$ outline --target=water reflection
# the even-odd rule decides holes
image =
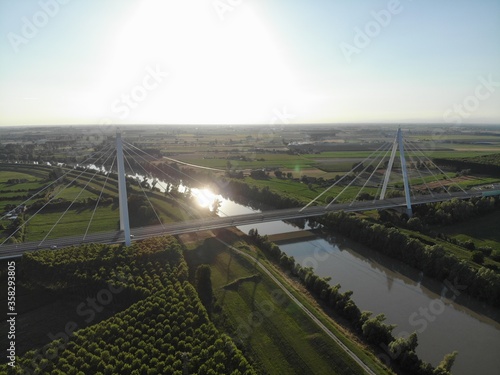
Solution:
[[[331,285],[341,283],[343,291],[350,290],[354,292],[352,297],[360,309],[374,312],[374,314],[383,313],[387,316],[387,322],[399,325],[393,332],[395,336],[405,336],[416,330],[419,338],[418,355],[436,366],[445,354],[458,350],[459,354],[454,366],[453,374],[497,374],[500,367],[500,359],[497,353],[500,343],[500,313],[499,309],[488,308],[461,293],[457,296],[446,286],[426,277],[419,271],[339,236],[280,245],[281,249],[305,266],[312,266],[318,275],[331,278]],[[481,363],[480,372],[477,364]]]

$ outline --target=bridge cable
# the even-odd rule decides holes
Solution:
[[[16,207],[13,209],[15,210],[19,208],[26,203],[30,201],[39,194],[46,190],[50,187],[55,184],[61,179],[62,179],[68,174],[73,172],[74,168],[72,169],[68,169],[68,171],[67,172],[63,174],[55,180],[51,182],[51,183],[40,190],[21,203]],[[94,157],[96,153],[102,152],[102,149],[101,151],[97,151],[92,154],[86,159],[81,163],[86,163],[86,162]],[[7,215],[6,213],[4,216],[0,217],[0,220],[3,220]],[[104,151],[107,152],[108,150]]]
[[[143,193],[152,209],[161,226],[165,229],[165,227],[162,221],[158,215],[148,196],[145,191],[143,187],[141,182],[139,180],[139,185]],[[124,158],[125,161],[129,167],[131,171],[135,174],[136,174],[127,158]],[[124,149],[124,151],[127,155],[131,156],[130,155],[128,151]],[[143,177],[146,178],[146,176]]]
[[[430,159],[421,151],[417,148],[417,152],[418,151],[423,154],[423,155],[426,159],[430,161],[430,163],[438,169],[445,177],[445,179],[450,179],[442,169],[435,163]],[[467,195],[469,195],[470,194],[461,187],[461,186],[454,182],[452,182],[452,185],[454,185],[458,187],[463,192]]]
[[[172,179],[175,179],[167,173],[158,168],[156,165],[147,160],[132,149],[128,150],[133,152],[138,156],[165,175]],[[125,142],[127,146],[130,146],[144,153],[150,157],[157,161],[162,161],[133,145],[127,142]],[[199,184],[202,185],[204,183],[192,177],[180,170],[176,170],[178,172],[194,181]],[[219,208],[218,212],[227,217],[231,216]],[[167,164],[165,164],[169,167],[173,169],[173,167],[172,167]],[[186,205],[180,201],[177,201],[180,203],[184,205]],[[171,196],[174,200],[176,198],[171,195]],[[191,207],[188,208],[191,210]]]
[[[96,202],[95,206],[84,235],[82,240],[85,240],[88,233],[95,214],[99,203],[101,199],[108,180],[112,170],[113,170],[114,164],[116,160],[116,154],[115,156],[107,174],[99,196]]]
[[[183,162],[179,160],[164,156],[162,156],[162,158],[181,164],[188,166],[189,166],[200,169],[210,170],[222,172],[225,172],[225,170],[216,168],[209,167]],[[144,151],[140,149],[134,145],[127,142],[123,142],[125,143],[129,146],[133,147],[158,161],[160,160],[158,159]]]
[[[159,168],[157,166],[146,159],[141,155],[139,155],[136,151],[132,149],[127,150],[132,152],[143,160],[147,163],[148,163],[155,168],[161,173],[162,173],[172,180],[177,180],[171,176],[167,173]],[[168,191],[167,190],[168,186],[168,182],[164,189],[171,198],[184,207],[189,211],[191,210],[191,207],[184,203],[180,200],[176,199],[176,197]],[[151,174],[139,163],[137,164],[144,170],[146,174]],[[200,217],[193,214],[192,213],[191,217]]]
[[[451,196],[451,194],[446,186],[446,185],[443,184],[441,179],[437,176],[437,174],[432,171],[431,170],[426,163],[426,162],[419,159],[423,164],[430,175],[440,186],[442,188],[443,188],[446,193]],[[413,152],[416,153],[419,151],[417,147],[407,143],[408,148]],[[435,164],[431,162],[431,166]]]
[[[164,161],[155,157],[133,145],[127,142],[123,142],[128,146],[134,148],[148,156],[156,161]],[[203,185],[203,183],[179,169],[175,170],[175,171],[187,177],[187,178],[200,184]],[[167,164],[164,164],[167,166],[172,169],[174,169],[173,167]],[[189,164],[187,163],[181,163],[184,164]],[[174,160],[176,159],[171,159]],[[222,171],[224,170],[219,170]]]
[[[318,199],[332,188],[342,181],[345,178],[355,169],[359,166],[358,165],[362,164],[368,160],[383,147],[385,147],[387,143],[384,143],[381,147],[372,153],[367,157],[348,172],[342,176],[342,177],[329,187],[326,189],[312,200],[306,205],[299,210],[299,212],[301,212],[308,207]]]
[[[374,169],[368,178],[360,189],[355,197],[352,201],[349,206],[350,206],[354,203],[361,192],[366,186],[372,177],[383,160],[390,150],[392,145],[391,143],[387,143],[386,145],[382,145],[378,150],[381,154],[387,146],[387,151],[383,157]],[[360,177],[366,172],[368,168],[372,165],[379,156],[376,156],[363,170],[356,175],[354,179],[350,181],[348,185],[344,187],[344,189],[326,206],[328,207],[348,188]],[[361,162],[358,166],[363,164]]]
[[[414,153],[414,151],[409,144],[406,144],[407,147],[410,152],[406,155],[408,155],[411,162],[415,167],[415,169],[417,172],[423,184],[426,188],[432,197],[434,197],[434,195],[432,191],[426,181],[425,178],[420,171],[420,170],[417,166],[418,162],[421,162],[421,160],[417,158],[417,162],[415,162],[415,160],[413,157],[412,153]]]
[[[384,160],[387,156],[391,149],[391,145],[389,142],[387,150],[378,163],[364,184],[358,192],[357,194],[351,203],[350,206],[354,203],[360,194],[361,192],[366,186],[373,176],[377,171]],[[377,194],[376,192],[375,197],[375,199],[380,189],[380,184],[378,184]],[[375,201],[374,199],[373,204]]]
[[[90,168],[88,167],[85,169],[62,189],[49,200],[39,209],[31,216],[0,244],[0,246],[4,244],[21,229],[26,225],[40,212],[49,204],[55,199],[69,186],[75,181],[84,173]],[[63,177],[70,172],[74,172],[74,168],[67,173],[62,176],[58,179],[56,181]],[[92,157],[88,157],[85,161],[89,160]],[[102,156],[97,159],[98,161]],[[109,151],[108,149],[106,152]],[[110,148],[111,150],[111,145]]]
[[[362,174],[366,171],[373,162],[373,159],[366,167],[347,184],[341,192],[337,194],[335,198],[330,202],[327,204],[326,208],[330,207],[330,205],[334,203],[340,195],[344,193],[344,191],[348,189]],[[359,165],[363,165],[363,163],[359,163],[350,171],[352,171],[358,167]],[[386,146],[384,143],[380,148],[375,151],[379,152],[382,148]]]
[[[94,174],[80,190],[76,197],[75,197],[71,203],[61,215],[39,244],[40,245],[46,240],[53,230],[56,227],[80,196],[86,189],[88,185],[92,182],[95,177],[100,171],[101,170],[96,170]],[[110,151],[104,163],[105,164],[109,158],[110,158],[114,151]],[[71,183],[70,182],[63,190],[67,188]],[[96,160],[96,161],[100,159],[100,158]]]
[[[187,213],[189,214],[190,218],[199,218],[201,217],[196,210],[193,210],[191,207],[183,202],[168,191],[167,190],[168,186],[168,182],[164,189],[169,196],[176,202],[181,206],[185,208]],[[173,180],[175,180],[172,176],[168,175],[168,174],[146,159],[141,155],[138,154],[135,150],[131,149],[127,149],[127,150],[132,152],[146,162],[168,177]],[[146,174],[151,174],[139,163],[137,164],[144,170]],[[160,184],[161,187],[161,182],[157,179]],[[193,213],[190,211],[194,211],[195,212]]]
[[[451,182],[450,186],[454,185],[464,192],[467,195],[469,195],[461,186],[451,180],[451,178],[447,176],[447,174],[436,164],[431,160],[421,151],[417,148],[416,149],[417,151],[423,154],[423,156],[432,164],[430,165],[434,167],[437,169],[444,175],[444,179],[442,180],[450,180]],[[443,186],[440,179],[438,178],[437,178],[436,174],[432,174],[436,177],[435,178],[450,196],[451,196],[451,194],[444,184]],[[430,171],[429,169],[430,173],[433,173]]]

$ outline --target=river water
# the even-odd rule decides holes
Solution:
[[[457,285],[451,280],[441,283],[423,276],[421,272],[340,236],[333,235],[326,238],[306,240],[280,245],[281,249],[303,266],[311,266],[319,276],[332,278],[330,282],[333,285],[340,283],[342,287],[341,291],[353,290],[352,298],[360,309],[371,311],[376,315],[382,312],[387,318],[385,323],[398,325],[393,332],[394,336],[406,336],[416,330],[418,337],[417,353],[420,358],[436,366],[445,355],[456,350],[459,354],[452,369],[454,375],[500,375],[500,310],[491,308],[462,294],[467,285]],[[220,203],[218,216],[229,216],[260,211],[236,203],[219,195],[215,195],[208,189],[190,188],[191,192],[200,206],[210,206],[216,198]],[[260,234],[274,234],[295,231],[301,229],[283,222],[272,222],[237,227],[246,233],[252,228],[257,228]],[[183,191],[187,188],[181,185],[179,191]]]
[[[417,355],[436,367],[445,355],[456,350],[459,354],[452,369],[454,375],[500,375],[500,310],[491,308],[474,300],[462,293],[467,285],[457,285],[451,280],[441,283],[423,276],[421,272],[400,262],[387,257],[361,245],[340,236],[333,235],[328,237],[301,241],[280,245],[281,249],[303,266],[311,266],[319,276],[332,278],[330,282],[333,286],[339,282],[342,286],[341,291],[353,290],[352,298],[360,309],[371,311],[375,314],[383,313],[387,317],[386,323],[398,325],[393,332],[394,336],[406,336],[416,330],[418,336]],[[219,215],[234,215],[258,211],[212,194],[207,190],[192,189],[193,195],[202,194],[207,202],[216,197],[221,203]],[[284,221],[237,227],[246,233],[252,228],[257,228],[260,234],[274,234],[300,230]]]
[[[453,367],[453,374],[463,375],[476,374],[500,375],[500,314],[498,310],[486,307],[461,293],[467,285],[456,285],[451,281],[445,285],[425,277],[418,271],[401,263],[341,237],[330,237],[292,243],[279,246],[283,251],[294,257],[296,261],[305,266],[312,266],[318,275],[324,277],[332,277],[331,284],[341,283],[343,291],[350,290],[354,291],[352,298],[360,309],[371,311],[375,314],[384,313],[387,318],[386,322],[398,325],[392,333],[396,336],[406,336],[410,333],[416,331],[418,335],[417,355],[422,359],[436,366],[445,354],[457,350],[459,354]]]

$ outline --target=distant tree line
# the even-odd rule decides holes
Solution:
[[[500,206],[498,198],[490,197],[472,197],[471,199],[467,200],[455,198],[451,200],[447,201],[415,206],[414,211],[414,215],[427,224],[439,224],[443,225],[452,224],[465,221],[474,217],[492,212],[498,207]]]
[[[495,154],[485,155],[468,158],[435,158],[433,159],[436,164],[453,168],[458,171],[468,169],[474,173],[490,175],[496,177],[500,176],[500,152]]]
[[[342,211],[328,214],[316,219],[328,231],[334,231],[363,244],[373,249],[423,271],[427,275],[440,281],[451,280],[461,285],[466,285],[465,293],[484,301],[494,306],[500,306],[500,275],[485,267],[476,269],[468,265],[466,261],[459,259],[453,255],[446,252],[442,246],[426,244],[419,239],[411,236],[394,227],[389,227],[362,219],[352,214],[351,215]]]
[[[442,239],[455,245],[460,246],[472,252],[471,260],[479,264],[483,264],[486,256],[496,261],[500,261],[500,251],[497,250],[493,251],[492,247],[484,246],[476,247],[472,240],[468,240],[462,241],[456,238],[447,236],[443,233],[437,233],[432,230],[432,225],[448,225],[462,222],[477,217],[488,214],[500,209],[500,199],[497,197],[474,197],[468,200],[454,199],[447,201],[423,205],[419,205],[414,208],[414,216],[406,222],[389,215],[386,211],[381,211],[381,217],[400,226],[402,225],[414,230],[423,232],[433,237]],[[497,266],[493,264],[488,264],[487,267],[497,271]]]

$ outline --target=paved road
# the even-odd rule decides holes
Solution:
[[[395,198],[379,201],[360,201],[349,204],[333,204],[328,207],[324,206],[310,206],[305,209],[297,208],[272,210],[263,212],[223,217],[215,217],[203,218],[165,225],[158,225],[131,229],[134,241],[160,235],[171,235],[215,229],[266,222],[321,216],[326,213],[343,210],[347,212],[351,212],[400,207],[405,207],[405,198]],[[118,231],[107,231],[88,235],[83,241],[82,235],[45,240],[42,245],[38,242],[29,242],[18,244],[8,244],[0,245],[0,259],[4,259],[20,257],[23,253],[43,248],[62,247],[86,243],[117,243],[124,242],[123,232]],[[445,194],[430,196],[422,196],[412,202],[413,205],[449,200],[455,197],[465,199],[475,196],[481,196],[483,192],[472,192],[467,195],[462,192],[449,195]]]

